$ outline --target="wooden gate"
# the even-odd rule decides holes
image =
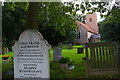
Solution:
[[[100,42],[98,43],[86,43],[85,45],[86,57],[84,58],[85,62],[86,73],[86,77],[89,77],[91,75],[98,75],[113,74],[119,74],[120,68],[119,70],[120,65],[119,67],[120,59],[120,42]]]

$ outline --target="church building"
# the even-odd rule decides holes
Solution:
[[[85,24],[77,20],[76,22],[77,24],[78,32],[77,39],[75,41],[76,44],[82,44],[92,42],[98,42],[100,37],[99,30],[99,28],[97,24],[97,17],[96,13],[92,13],[94,14],[87,14],[85,20]]]

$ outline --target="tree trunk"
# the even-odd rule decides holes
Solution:
[[[38,30],[39,20],[38,22],[39,18],[39,2],[29,2],[29,5],[27,19],[27,24],[25,29],[28,30],[26,29]]]

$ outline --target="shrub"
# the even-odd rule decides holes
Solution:
[[[62,57],[58,62],[62,64],[65,64],[71,61],[70,60],[68,57]]]

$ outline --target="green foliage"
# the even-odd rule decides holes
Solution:
[[[11,51],[6,54],[10,57],[14,57],[14,55],[12,51]]]
[[[120,22],[120,8],[115,6],[112,8],[113,9],[109,11],[105,17],[106,17],[106,22],[105,20],[106,24],[107,24],[111,23],[109,24],[113,23],[111,24],[119,24]]]
[[[105,15],[105,20],[99,23],[101,38],[101,40],[106,41],[119,41],[120,39],[120,35],[119,37],[120,33],[120,30],[119,32],[120,28],[120,8],[115,6],[114,6],[111,11],[110,10],[106,16]]]
[[[16,39],[17,40],[20,34],[24,29],[24,27],[26,20],[25,21],[26,17],[26,8],[25,10],[22,6],[21,8],[22,4],[23,6],[27,6],[29,4],[25,3],[10,3],[6,2],[5,2],[3,7],[2,5],[2,27],[3,25],[2,30],[2,35],[3,39],[2,37],[3,41],[3,47],[9,47],[7,48],[11,49],[11,47],[14,43]]]
[[[85,16],[87,12],[89,14],[95,12],[100,12],[101,17],[103,17],[103,14],[108,11],[110,10],[106,9],[108,8],[108,5],[106,2],[81,2],[81,4],[78,4],[76,8],[78,8],[75,10],[81,12],[81,14],[77,14],[77,15],[76,19],[81,22],[85,23]],[[106,7],[106,6],[107,6],[107,7]]]
[[[76,25],[75,20],[73,16],[73,13],[75,16],[75,12],[73,11],[72,10],[72,4],[64,5],[64,3],[58,2],[42,2],[40,3],[39,20],[39,25],[38,29],[42,34],[47,41],[52,45],[56,45],[60,42],[63,42],[68,40],[70,41],[74,39],[76,35]],[[3,26],[3,47],[6,47],[11,48],[11,46],[16,42],[14,41],[18,40],[19,35],[25,30],[26,18],[28,7],[28,3],[11,3],[5,2],[2,10],[3,14],[2,16]],[[71,6],[68,6],[69,5]]]
[[[66,64],[66,63],[70,62],[70,61],[69,57],[62,57],[58,62],[62,64]]]
[[[75,20],[72,15],[72,7],[70,6],[65,5],[67,6],[63,5],[67,3],[59,3],[61,2],[53,3],[55,2],[51,3],[45,2],[47,3],[41,3],[41,7],[39,17],[40,15],[40,21],[39,21],[40,23],[39,30],[43,35],[46,40],[48,40],[49,43],[53,45],[57,45],[58,43],[63,42],[68,40],[69,41],[74,40],[74,39],[76,35],[76,25]],[[46,33],[47,31],[47,35]]]

